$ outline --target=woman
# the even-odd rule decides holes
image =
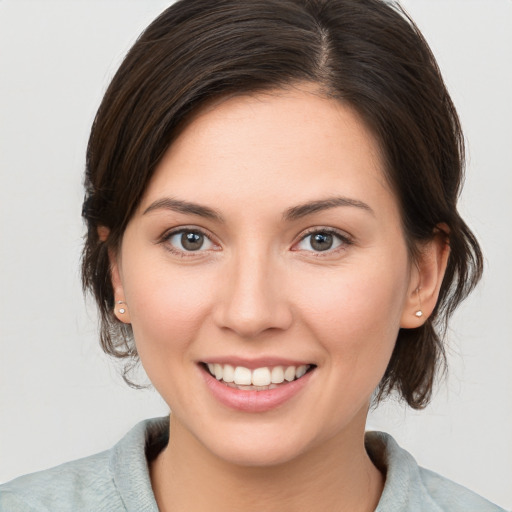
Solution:
[[[477,243],[455,208],[462,176],[463,145],[458,119],[429,48],[411,21],[381,1],[225,1],[185,0],[172,5],[147,29],[129,53],[105,95],[92,130],[88,149],[84,216],[89,226],[82,268],[85,286],[95,294],[102,317],[101,343],[106,352],[134,363],[140,359],[151,381],[173,411],[170,418],[140,424],[110,451],[4,485],[1,504],[4,510],[188,510],[220,509],[269,510],[500,510],[473,493],[423,469],[386,434],[363,434],[368,407],[395,391],[414,409],[427,405],[436,373],[443,362],[442,328],[449,315],[479,280],[483,260]]]

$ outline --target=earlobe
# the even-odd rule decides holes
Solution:
[[[118,260],[115,254],[111,251],[109,251],[110,266],[112,285],[114,293],[114,314],[119,321],[127,324],[131,323],[130,320],[129,308],[125,300],[124,287],[123,288],[121,273]]]
[[[97,227],[97,231],[98,237],[101,242],[105,242],[108,239],[110,232],[109,228],[100,225],[100,226]]]
[[[129,314],[127,305],[125,301],[120,300],[116,300],[115,302],[114,309],[114,313],[117,319],[124,323],[130,324],[130,316]]]
[[[446,270],[450,251],[447,225],[439,225],[436,229],[433,238],[419,248],[419,255],[414,264],[414,268],[411,277],[407,300],[402,313],[401,328],[417,328],[424,324],[436,306],[440,290]]]

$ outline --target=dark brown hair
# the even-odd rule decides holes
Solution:
[[[440,222],[449,227],[450,258],[435,311],[421,328],[400,330],[389,365],[376,395],[379,400],[395,389],[410,406],[419,409],[428,403],[437,371],[446,364],[442,340],[447,318],[474,287],[482,272],[482,256],[476,240],[457,212],[456,205],[463,177],[464,147],[459,120],[430,49],[416,26],[398,6],[379,0],[180,0],[167,9],[146,29],[128,53],[107,90],[93,125],[87,150],[84,213],[88,228],[83,257],[83,285],[95,295],[101,315],[101,344],[106,353],[136,362],[137,355],[130,328],[113,316],[114,301],[108,253],[117,250],[128,222],[138,205],[160,159],[187,120],[204,104],[218,97],[281,88],[300,82],[315,83],[326,96],[333,97],[355,108],[379,142],[385,160],[387,176],[401,208],[405,235],[413,257],[421,242],[431,239]],[[111,231],[107,240],[101,241],[96,228],[103,225]]]

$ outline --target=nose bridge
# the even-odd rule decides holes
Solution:
[[[291,320],[291,312],[280,282],[277,258],[273,256],[270,250],[257,243],[246,244],[244,249],[236,252],[233,256],[227,272],[224,290],[218,308],[218,317],[219,325],[237,332],[241,337],[251,338],[269,329],[278,329],[283,330],[289,327]]]

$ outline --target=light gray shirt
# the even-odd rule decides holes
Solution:
[[[169,417],[149,420],[139,423],[119,442],[110,450],[47,470],[24,476],[0,486],[0,512],[6,512],[72,512],[158,512],[149,476],[148,460],[155,456],[167,443]],[[469,490],[417,465],[415,459],[406,451],[400,448],[391,436],[378,432],[367,432],[366,437],[366,448],[373,461],[386,476],[385,485],[376,512],[506,512]]]

